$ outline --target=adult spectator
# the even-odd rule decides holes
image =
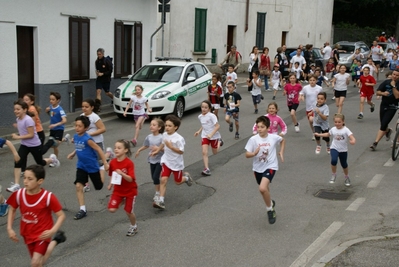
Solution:
[[[313,45],[311,44],[307,44],[305,47],[304,55],[303,56],[305,59],[306,63],[306,67],[304,69],[304,77],[306,81],[307,79],[307,75],[309,74],[310,68],[310,66],[313,62],[314,64],[313,49]]]
[[[392,78],[387,80],[383,81],[378,88],[376,95],[378,96],[382,96],[381,100],[380,109],[380,128],[377,133],[375,141],[370,147],[372,150],[376,150],[378,143],[382,138],[385,135],[388,142],[391,134],[393,130],[387,127],[396,113],[396,107],[399,102],[399,70],[397,69],[392,72]],[[396,142],[396,140],[393,141]]]
[[[328,41],[324,43],[324,47],[320,50],[322,54],[324,59],[326,60],[330,59],[331,55],[332,49],[329,42]]]
[[[231,51],[227,53],[224,59],[223,60],[218,66],[223,69],[222,66],[225,65],[233,64],[235,67],[234,66],[234,71],[236,71],[240,65],[242,61],[242,57],[240,53],[237,50],[236,44],[231,46]]]
[[[268,47],[264,47],[263,50],[263,54],[261,54],[260,59],[260,64],[259,68],[261,76],[264,80],[265,90],[269,90],[268,77],[269,75],[270,77],[271,69],[270,58],[268,54],[269,53],[269,49]]]
[[[287,55],[285,53],[286,47],[284,44],[283,47],[278,47],[277,49],[277,53],[274,59],[274,65],[278,64],[279,66],[279,70],[282,74],[283,79],[284,79],[289,76],[287,75],[289,74],[288,63]]]
[[[384,33],[383,31],[379,37],[379,42],[387,42],[385,31]]]
[[[379,69],[383,56],[383,52],[384,54],[383,48],[377,44],[377,41],[373,41],[373,44],[371,48],[370,49],[371,53],[370,53],[369,57],[371,57],[376,68],[376,72],[377,76],[376,79],[378,80],[379,73]]]
[[[301,55],[304,56],[303,50],[303,46],[301,43],[298,47],[298,49],[301,49]],[[289,54],[290,58],[290,59],[294,56],[295,56],[297,52],[295,51],[294,51]]]
[[[334,64],[336,67],[339,62],[339,57],[340,59],[339,52],[339,48],[340,48],[339,44],[335,44],[331,54],[333,59],[334,59]]]
[[[110,87],[112,68],[112,62],[104,57],[104,52],[105,52],[103,48],[98,48],[97,51],[97,59],[95,62],[95,68],[97,77],[96,84],[97,94],[96,98],[101,102],[101,93],[103,89],[105,93],[109,98],[113,99],[113,95],[110,91]]]
[[[248,69],[249,77],[250,80],[252,80],[252,75],[255,70],[259,70],[260,58],[259,51],[257,46],[253,46],[251,53],[249,55],[249,59],[250,61]],[[251,82],[251,85],[248,86],[248,91],[252,91],[253,86]]]
[[[290,63],[289,70],[291,70],[293,65],[297,62],[299,63],[299,68],[303,70],[306,68],[306,62],[305,58],[301,55],[302,53],[302,51],[300,47],[298,47],[296,51],[296,55],[295,55],[291,58]]]

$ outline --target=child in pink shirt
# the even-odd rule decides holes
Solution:
[[[271,102],[268,106],[267,112],[268,112],[265,116],[269,118],[270,122],[270,126],[268,132],[270,134],[276,134],[281,136],[282,138],[287,132],[287,127],[285,123],[281,117],[277,115],[278,107],[277,103],[275,102]],[[257,134],[257,124],[255,123],[253,127],[253,134]],[[279,127],[281,131],[279,134]]]
[[[283,95],[287,95],[287,104],[294,126],[295,130],[297,133],[300,131],[299,124],[296,117],[296,111],[299,105],[299,92],[301,92],[302,88],[301,84],[298,82],[296,77],[294,73],[289,74],[289,82],[285,85]]]

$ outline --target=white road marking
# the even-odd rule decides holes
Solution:
[[[391,167],[394,166],[395,162],[391,159],[393,158],[389,158],[389,159],[383,166],[387,167]]]
[[[321,248],[325,246],[330,239],[344,224],[344,222],[335,221],[302,253],[290,266],[291,267],[301,267],[306,266],[309,262]]]
[[[384,176],[383,174],[376,174],[369,183],[368,182],[367,188],[376,188],[381,181]]]
[[[357,211],[360,206],[365,202],[365,198],[358,198],[350,204],[346,210],[349,211]]]

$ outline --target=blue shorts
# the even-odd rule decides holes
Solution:
[[[6,142],[6,139],[2,138],[0,138],[0,148],[3,148],[3,146]]]
[[[228,116],[232,117],[235,121],[239,121],[239,112],[236,112],[226,111],[226,116]]]
[[[255,177],[258,184],[259,186],[261,182],[261,181],[263,178],[267,178],[270,182],[271,183],[276,172],[276,170],[270,169],[266,169],[265,172],[262,173],[254,172]]]
[[[261,101],[261,95],[252,95],[252,100],[254,105],[257,104],[259,104]]]

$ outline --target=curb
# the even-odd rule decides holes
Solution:
[[[347,241],[337,246],[318,260],[315,264],[312,265],[312,267],[323,267],[332,260],[347,249],[353,245],[367,241],[378,240],[387,240],[395,238],[399,238],[399,234],[389,234],[391,235],[378,236],[370,237],[358,238],[353,240]]]

